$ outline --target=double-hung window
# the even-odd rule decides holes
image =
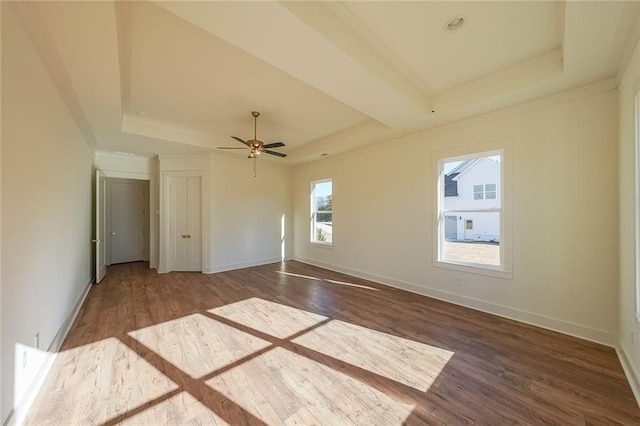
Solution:
[[[333,224],[332,201],[332,179],[325,179],[323,180],[315,181],[311,183],[311,199],[310,241],[315,243],[331,245],[333,242]]]
[[[510,147],[501,144],[499,148],[483,150],[458,149],[434,154],[434,166],[437,174],[435,239],[434,244],[434,265],[504,277],[511,277],[511,240],[510,225],[511,221],[510,200],[510,182]]]

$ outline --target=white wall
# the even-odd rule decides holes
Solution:
[[[614,90],[602,91],[597,84],[558,95],[358,151],[299,166],[294,169],[294,258],[534,324],[613,345],[617,331],[618,276],[617,195],[617,95]],[[432,152],[505,138],[513,138],[513,279],[504,279],[435,267],[432,262],[434,207],[431,202],[435,184],[431,160]],[[323,178],[333,178],[334,244],[330,249],[308,243],[309,182]],[[463,277],[463,286],[456,285],[457,276]]]
[[[638,277],[636,272],[640,267],[637,249],[638,231],[636,217],[640,215],[637,196],[638,191],[635,170],[636,162],[639,154],[636,149],[635,120],[635,98],[640,92],[640,45],[636,45],[633,56],[619,85],[619,188],[620,254],[619,341],[623,354],[621,358],[626,364],[628,374],[633,370],[632,384],[636,393],[636,398],[640,398],[638,382],[640,378],[640,321],[636,317],[637,283]]]
[[[2,7],[2,226],[2,380],[1,386],[2,406],[0,420],[4,421],[19,397],[29,386],[31,379],[35,377],[43,359],[42,352],[48,348],[73,311],[90,281],[91,225],[91,169],[93,153],[83,137],[11,7]],[[40,332],[40,351],[33,350],[35,335]],[[22,350],[28,351],[27,367],[22,367]],[[14,370],[14,359],[19,362]]]

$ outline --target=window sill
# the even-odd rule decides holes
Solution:
[[[333,243],[314,242],[313,241],[308,243],[312,246],[319,247],[320,247],[328,249],[333,249]]]
[[[433,262],[433,266],[436,267],[458,271],[468,273],[493,277],[502,279],[513,280],[513,272],[504,270],[499,268],[486,267],[460,263],[448,262],[438,260]]]

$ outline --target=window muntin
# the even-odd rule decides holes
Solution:
[[[332,245],[333,241],[333,224],[332,201],[332,179],[318,180],[311,183],[311,212],[310,241],[313,243]]]
[[[437,262],[469,267],[496,270],[505,270],[504,251],[502,246],[503,212],[502,197],[500,191],[503,172],[503,155],[501,150],[454,157],[438,159],[438,216],[437,231],[438,239]],[[450,186],[455,182],[455,191],[450,188],[445,192],[445,183]]]

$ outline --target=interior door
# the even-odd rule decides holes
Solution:
[[[201,177],[189,177],[187,180],[187,201],[188,205],[187,218],[188,235],[187,239],[188,249],[188,271],[202,271],[201,218],[201,213],[202,209],[201,202]]]
[[[109,233],[110,264],[140,261],[144,259],[144,216],[145,204],[144,184],[140,182],[119,182],[115,181],[108,184],[109,192]]]
[[[170,260],[171,270],[176,271],[188,271],[188,241],[187,237],[188,233],[187,214],[187,177],[170,177],[169,182],[170,223]]]
[[[169,179],[168,191],[170,211],[170,229],[169,233],[170,239],[170,251],[169,256],[171,271],[202,271],[201,208],[201,177],[174,176]]]
[[[106,252],[105,248],[106,230],[106,182],[104,174],[100,170],[96,170],[96,193],[95,204],[96,211],[95,222],[96,235],[93,241],[95,245],[96,273],[96,283],[99,283],[103,279],[106,274]]]

